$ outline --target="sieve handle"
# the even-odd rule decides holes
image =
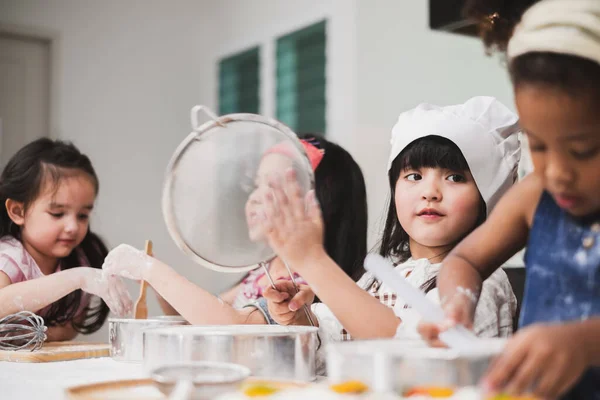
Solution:
[[[261,266],[262,266],[271,285],[273,289],[277,289],[274,282],[267,267],[267,263],[262,263]],[[305,303],[302,308],[311,326],[314,327],[315,325],[314,321],[308,308]],[[300,292],[299,291],[297,284],[293,275],[288,265],[284,262],[286,268],[290,277],[296,293]]]
[[[267,266],[269,264],[265,263],[261,263],[261,265],[273,289],[276,289],[275,283],[270,274],[269,270]]]
[[[199,121],[199,113],[202,112],[212,120],[218,125],[225,128],[225,125],[219,121],[219,118],[212,110],[205,106],[201,105],[195,105],[191,110],[191,123],[193,131],[199,131],[201,125]]]
[[[286,268],[291,279],[291,281],[297,294],[299,291],[299,289],[296,282],[292,272],[287,263],[284,260],[284,264]],[[312,327],[316,326],[315,325],[314,321],[311,316],[310,310],[308,308],[306,304],[305,303],[302,307],[309,322]]]

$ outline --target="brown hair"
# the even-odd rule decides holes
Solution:
[[[527,84],[540,85],[554,87],[572,96],[588,96],[592,100],[600,102],[600,64],[594,61],[573,55],[548,52],[529,52],[510,60],[509,67],[510,76],[515,88]],[[520,21],[525,11],[540,0],[467,0],[464,10],[466,17],[476,22],[487,53],[490,54],[496,51],[505,52],[515,27]]]
[[[5,203],[8,198],[21,202],[27,207],[34,202],[41,192],[44,183],[47,179],[56,187],[64,177],[71,176],[76,171],[84,173],[92,180],[96,194],[99,189],[98,179],[90,159],[70,143],[46,138],[41,138],[30,143],[19,150],[8,162],[0,175],[0,202]],[[44,318],[45,326],[57,326],[72,322],[76,331],[86,334],[92,333],[100,329],[108,316],[109,308],[102,299],[94,297],[94,301],[85,307],[83,321],[76,321],[82,300],[82,290],[76,290],[51,304]],[[83,241],[67,256],[60,261],[63,270],[79,267],[81,263],[80,255],[84,257],[93,268],[101,268],[108,251],[101,238],[88,229]],[[20,227],[12,223],[5,207],[0,207],[0,237],[9,236],[21,241]]]
[[[520,20],[524,12],[531,6],[541,0],[467,0],[463,12],[467,18],[475,22],[478,26],[478,30],[488,52],[499,51],[504,52],[515,27]]]

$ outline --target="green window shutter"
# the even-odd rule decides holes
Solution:
[[[257,47],[232,56],[219,61],[219,115],[241,112],[254,113],[259,113],[259,48]]]
[[[326,21],[323,21],[277,39],[277,50],[276,54],[277,66],[277,90],[276,94],[277,118],[297,132],[312,132],[325,134],[326,128]]]
[[[219,102],[218,109],[220,115],[235,113],[259,113],[260,97],[259,98],[260,74],[259,47],[251,49],[220,60],[218,64],[219,74],[219,81],[218,96]],[[239,218],[245,219],[244,211],[236,209],[235,199],[250,193],[243,193],[243,189],[238,182],[231,182],[232,177],[241,176],[241,171],[245,168],[243,164],[233,166],[222,162],[216,172],[219,180],[238,188],[240,192],[219,200],[216,210],[218,220],[222,220],[226,215],[229,219],[232,211],[240,213]],[[218,240],[229,244],[234,247],[245,248],[248,241],[247,232],[233,232],[225,227],[219,227],[216,233]],[[259,146],[260,144],[249,136],[243,136],[236,144],[241,149],[248,149],[252,146]],[[223,142],[216,152],[227,152],[227,144]],[[233,172],[230,168],[238,168],[238,172]]]

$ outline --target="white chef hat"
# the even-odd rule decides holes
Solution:
[[[600,0],[544,0],[532,6],[525,12],[512,37],[509,42],[507,53],[510,59],[529,52],[549,52],[573,55],[592,60],[600,64]]]
[[[393,162],[406,147],[418,139],[430,136],[438,136],[450,140],[459,148],[468,164],[476,184],[485,202],[488,215],[502,196],[515,182],[520,156],[520,145],[517,133],[520,131],[517,115],[493,97],[473,97],[463,104],[442,107],[425,103],[418,105],[415,109],[402,113],[392,131],[391,144],[392,148],[388,164],[388,172]]]

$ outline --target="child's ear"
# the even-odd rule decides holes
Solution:
[[[20,226],[24,224],[25,212],[24,205],[22,202],[18,202],[12,199],[7,199],[5,203],[6,210],[9,217],[16,225]]]

